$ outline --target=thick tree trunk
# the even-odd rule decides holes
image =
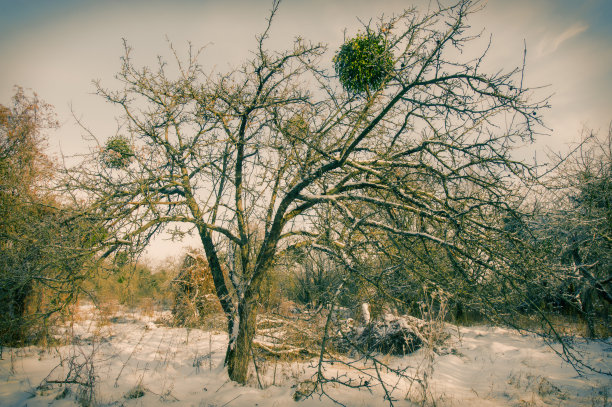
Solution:
[[[262,282],[264,277],[269,269],[271,262],[271,256],[265,258],[260,264],[260,268],[256,269],[251,280],[244,293],[243,297],[239,299],[238,312],[239,322],[235,332],[230,332],[231,335],[226,356],[226,363],[230,379],[241,384],[246,384],[248,377],[248,373],[249,361],[251,357],[252,344],[255,336],[257,325],[257,315]]]
[[[254,336],[256,319],[256,309],[257,297],[252,301],[247,301],[243,298],[238,298],[230,292],[231,281],[226,281],[217,252],[209,231],[203,225],[197,224],[213,280],[216,293],[228,323],[228,332],[229,338],[225,361],[231,379],[244,385],[248,378],[248,365],[250,345]],[[200,217],[200,212],[194,209],[194,213]],[[235,304],[237,298],[238,310]]]
[[[257,322],[258,292],[255,290],[247,290],[248,294],[243,298],[239,305],[239,317],[238,326],[234,327],[236,331],[230,333],[230,339],[225,361],[230,379],[241,384],[246,384],[248,377],[248,369],[251,352],[252,344],[255,335]]]
[[[229,338],[225,361],[230,379],[241,384],[246,384],[248,377],[248,369],[253,340],[256,332],[257,316],[257,311],[262,281],[270,267],[282,227],[282,221],[277,221],[273,230],[267,237],[258,256],[251,278],[242,296],[236,292],[231,281],[225,281],[220,261],[213,241],[210,232],[204,224],[197,224],[213,279],[216,292],[228,322],[228,330]],[[197,218],[202,216],[194,202],[191,208]],[[247,263],[247,256],[243,255],[243,264]],[[230,292],[229,287],[233,287],[234,291]],[[235,302],[238,302],[236,311]]]

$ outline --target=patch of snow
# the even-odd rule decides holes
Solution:
[[[249,386],[241,386],[229,381],[223,362],[229,338],[226,333],[163,326],[155,323],[155,317],[133,313],[120,315],[104,324],[92,318],[75,321],[71,329],[79,339],[78,344],[45,350],[34,347],[4,349],[0,363],[0,406],[73,406],[79,397],[78,387],[73,385],[68,392],[58,385],[38,387],[45,378],[58,381],[66,377],[71,363],[80,364],[90,358],[93,362],[97,402],[103,405],[146,406],[250,406],[267,407],[292,405],[296,389],[307,388],[316,368],[311,362],[269,362],[258,367],[265,389],[258,389],[256,380]],[[417,376],[424,370],[429,372],[420,390],[416,384],[403,379],[399,381],[389,372],[381,371],[381,377],[396,387],[392,395],[400,401],[396,405],[410,406],[410,400],[418,402],[418,390],[435,401],[437,406],[520,406],[581,406],[604,405],[605,400],[612,398],[612,377],[589,372],[581,377],[540,339],[532,335],[522,335],[507,329],[481,326],[466,328],[450,328],[452,350],[444,354],[436,354],[425,348],[405,357],[384,357],[390,367],[406,369],[409,375]],[[343,387],[327,386],[326,391],[347,406],[385,406],[381,385],[373,385],[370,389],[354,390]],[[612,341],[575,341],[574,345],[595,367],[611,369],[612,363]],[[340,364],[325,366],[326,376],[345,375],[358,381],[363,379],[359,373]],[[316,394],[299,402],[299,406],[334,406],[333,402]]]
[[[369,324],[370,322],[371,317],[370,316],[369,304],[368,303],[364,303],[361,305],[362,311],[362,313],[364,321],[365,324]]]

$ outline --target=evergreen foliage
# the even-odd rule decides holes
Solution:
[[[365,33],[361,33],[345,42],[338,51],[333,59],[335,70],[343,86],[348,92],[356,94],[368,93],[380,89],[388,78],[393,69],[393,54],[387,47],[385,37],[379,34],[372,33],[368,29]]]
[[[124,136],[119,136],[111,137],[107,142],[103,150],[102,157],[103,163],[110,168],[117,169],[123,169],[128,167],[134,155],[133,150],[128,139]]]

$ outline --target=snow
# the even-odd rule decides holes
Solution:
[[[369,324],[371,316],[370,315],[369,304],[367,303],[363,303],[361,306],[363,318],[365,324]]]
[[[317,394],[297,403],[292,399],[297,388],[307,387],[315,369],[312,362],[268,362],[258,368],[264,389],[258,389],[256,378],[247,386],[241,386],[229,381],[223,362],[228,339],[224,332],[169,327],[161,323],[170,316],[163,314],[118,313],[111,318],[96,316],[93,309],[85,308],[84,317],[67,326],[78,340],[78,344],[45,349],[34,347],[18,348],[4,348],[0,362],[0,406],[74,406],[87,395],[82,386],[70,385],[70,392],[57,384],[41,385],[47,377],[49,381],[65,379],[72,366],[72,377],[82,382],[95,378],[95,401],[100,405],[149,406],[167,406],[172,405],[206,407],[256,406],[267,407],[291,405],[308,406],[333,406],[332,401]],[[522,335],[504,328],[481,326],[460,328],[448,326],[451,337],[447,351],[435,353],[425,347],[406,357],[385,357],[385,362],[394,367],[406,367],[409,374],[420,377],[424,386],[395,378],[388,372],[381,376],[396,387],[393,393],[396,406],[410,406],[424,399],[441,406],[604,406],[612,400],[612,377],[594,373],[579,375],[539,338],[532,335]],[[325,388],[328,393],[348,406],[384,406],[383,391],[379,385],[360,391],[330,384]],[[612,366],[612,341],[574,341],[588,363],[608,371]],[[340,364],[327,367],[326,375],[345,374],[358,378],[359,374]]]

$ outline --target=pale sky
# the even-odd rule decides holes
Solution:
[[[50,151],[70,154],[85,151],[87,147],[71,113],[71,108],[100,139],[115,134],[115,111],[93,94],[92,79],[99,79],[110,89],[118,85],[112,77],[120,67],[123,37],[132,45],[136,64],[155,66],[157,55],[168,55],[168,39],[180,53],[185,53],[189,40],[196,48],[206,46],[200,62],[210,70],[225,72],[244,61],[255,44],[255,35],[263,31],[272,0],[103,0],[0,0],[0,104],[7,104],[17,85],[34,90],[45,101],[54,106],[62,126],[59,131],[50,134]],[[565,150],[570,142],[577,140],[583,126],[606,133],[612,116],[612,0],[488,0],[484,9],[472,18],[471,25],[476,32],[483,30],[483,40],[467,52],[477,52],[491,35],[493,41],[489,56],[490,69],[510,69],[522,65],[524,43],[527,47],[526,82],[528,86],[547,86],[537,92],[538,96],[551,95],[551,108],[542,115],[551,132],[537,141],[536,149]],[[428,0],[403,1],[397,0],[283,0],[272,30],[270,48],[284,48],[297,36],[329,45],[329,60],[342,41],[345,27],[349,36],[359,30],[361,21],[375,20],[380,14],[391,15],[413,5],[425,10]],[[148,255],[158,260],[176,251],[177,246],[156,241]]]

